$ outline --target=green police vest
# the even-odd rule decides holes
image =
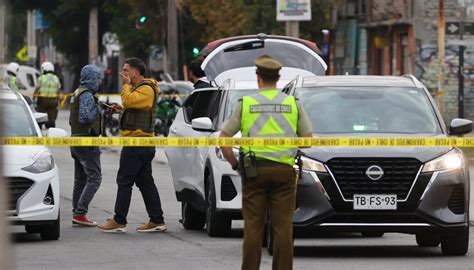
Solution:
[[[79,88],[73,93],[73,97],[71,98],[69,122],[71,126],[71,136],[99,136],[101,132],[101,118],[99,113],[96,118],[93,123],[87,124],[81,124],[78,119],[79,113],[79,96],[85,92],[90,91],[85,88]]]
[[[40,85],[39,92],[39,97],[56,98],[58,95],[58,93],[60,86],[59,78],[55,75],[51,73],[46,73],[48,74],[44,74],[39,77],[39,87]]]
[[[17,82],[17,78],[15,76],[11,76],[10,74],[8,81],[8,85],[11,90],[15,91],[19,91],[19,88]]]
[[[154,96],[153,106],[150,110],[128,109],[123,110],[120,117],[120,130],[127,130],[134,131],[140,129],[146,133],[154,133],[154,130],[156,115],[155,115],[157,99],[157,94],[158,90],[155,85],[147,81],[143,81],[131,90],[132,92],[141,86],[146,85],[152,88]]]
[[[292,96],[287,95],[277,90],[265,90],[253,95],[243,97],[242,102],[241,130],[243,136],[254,137],[297,137],[298,109],[296,99]],[[264,146],[262,147],[240,147],[244,152],[253,151],[256,157],[291,165],[295,165],[295,158],[298,148],[282,146]]]

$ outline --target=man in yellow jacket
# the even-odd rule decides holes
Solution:
[[[121,233],[126,232],[127,216],[131,199],[133,185],[136,184],[142,194],[149,217],[149,221],[136,229],[139,232],[157,232],[166,230],[160,198],[152,174],[152,162],[155,155],[155,147],[123,147],[120,158],[120,165],[117,177],[117,182],[118,188],[115,206],[115,214],[112,219],[108,219],[106,223],[99,225],[99,229],[104,232],[115,233]],[[146,68],[145,64],[139,58],[130,58],[125,60],[121,75],[123,84],[121,96],[123,108],[117,105],[114,106],[114,110],[121,113],[120,120],[120,131],[122,136],[129,137],[154,137],[155,110],[157,98],[160,92],[157,81],[145,78]]]

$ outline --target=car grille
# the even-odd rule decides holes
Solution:
[[[398,199],[402,200],[406,199],[412,185],[421,166],[421,162],[416,159],[410,158],[335,158],[328,161],[327,164],[333,175],[345,199],[353,199],[353,194],[396,194]],[[375,181],[368,178],[366,174],[367,169],[372,165],[376,165],[382,168],[384,174],[381,179]]]
[[[221,190],[221,200],[224,201],[230,201],[236,197],[237,195],[237,191],[230,177],[228,176],[224,176],[222,177]]]
[[[31,180],[26,178],[14,177],[8,177],[10,178],[6,178],[8,184],[9,192],[9,200],[8,209],[11,210],[16,210],[17,204],[17,203],[20,198],[34,183],[35,182]]]
[[[464,189],[462,185],[457,185],[453,190],[451,194],[451,196],[449,200],[448,207],[453,213],[458,214],[464,214],[465,211],[464,206]]]

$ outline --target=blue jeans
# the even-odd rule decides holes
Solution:
[[[101,170],[100,155],[101,153],[99,147],[70,147],[72,156],[74,160],[75,169],[74,176],[74,183],[72,204],[73,206],[73,213],[77,215],[83,215],[87,214],[89,205],[98,189],[100,186],[102,179]]]
[[[164,223],[162,207],[159,194],[152,175],[152,164],[155,154],[155,147],[123,147],[120,158],[120,166],[117,177],[117,182],[118,188],[115,206],[115,214],[114,218],[117,223],[122,224],[126,224],[127,222],[126,218],[128,213],[132,194],[132,188],[134,184],[138,187],[141,193],[151,222],[158,224]]]

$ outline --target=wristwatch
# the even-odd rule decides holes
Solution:
[[[239,166],[239,162],[238,162],[236,163],[234,164],[236,165],[232,165],[232,169],[236,171],[238,170]]]

